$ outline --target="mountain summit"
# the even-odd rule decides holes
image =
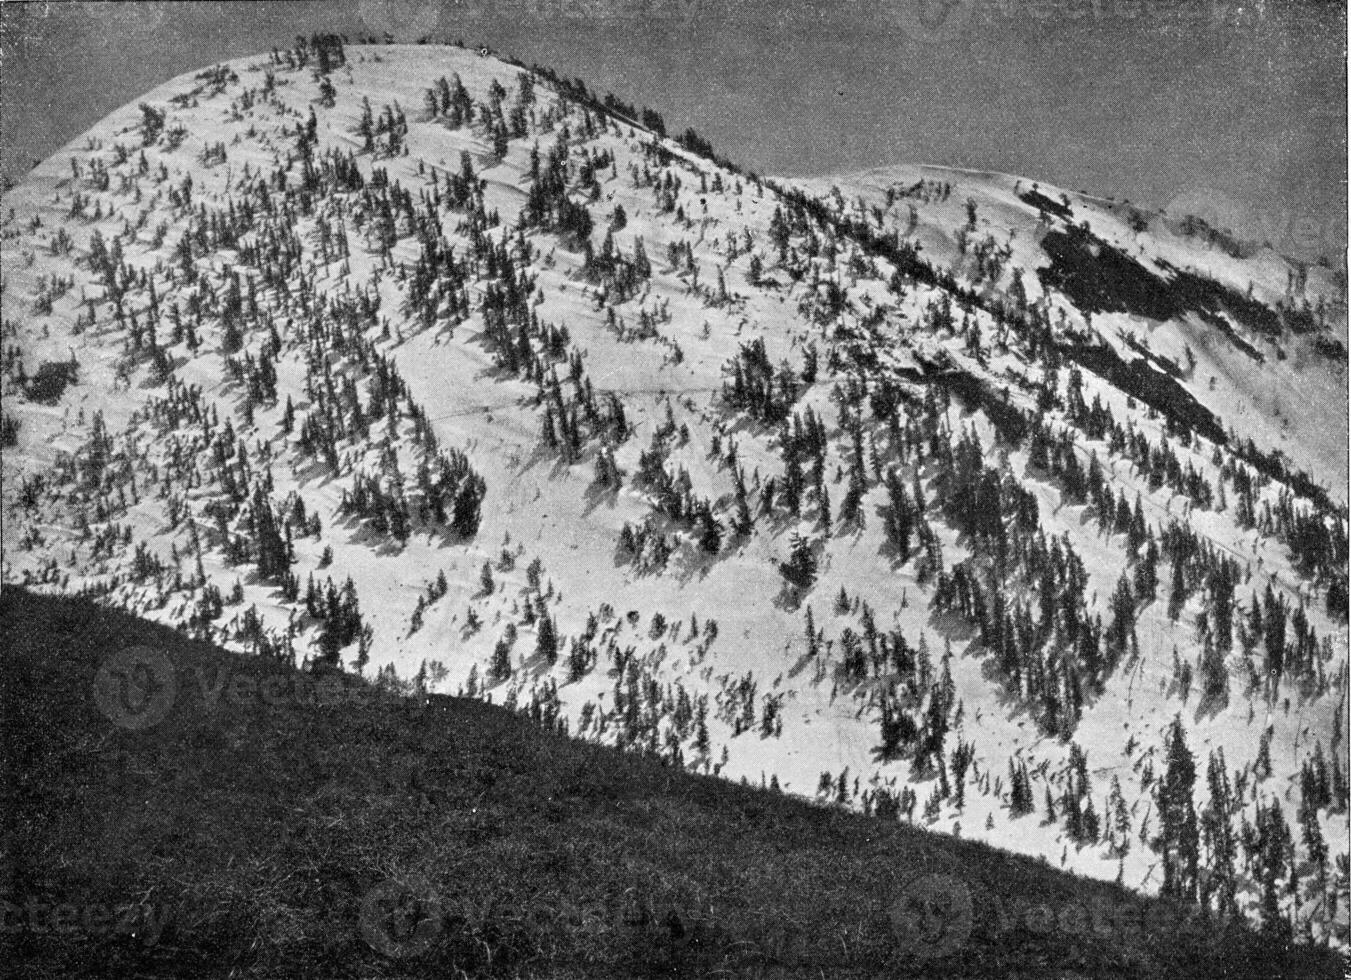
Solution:
[[[913,165],[819,180],[768,179],[736,168],[694,131],[668,135],[661,116],[552,73],[453,46],[354,46],[323,36],[172,80],[107,118],[4,195],[4,582],[90,597],[226,647],[316,671],[350,670],[400,694],[457,693],[523,712],[545,726],[708,772],[1045,858],[1059,867],[1250,919],[1277,940],[1346,944],[1347,455],[1345,271],[1295,263],[1192,216],[1159,213],[1007,175]]]

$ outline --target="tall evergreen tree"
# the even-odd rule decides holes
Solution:
[[[1229,677],[1223,653],[1218,644],[1207,634],[1203,642],[1203,648],[1199,665],[1201,677],[1203,700],[1208,705],[1219,705],[1224,703],[1227,698]]]
[[[511,676],[510,648],[505,639],[499,639],[495,646],[488,672],[490,678],[496,681],[502,681]]]
[[[536,655],[542,658],[548,665],[552,666],[556,663],[558,654],[558,637],[553,619],[546,615],[539,618],[536,649]]]
[[[1255,848],[1256,875],[1261,887],[1260,915],[1263,932],[1280,942],[1288,942],[1292,932],[1289,922],[1282,913],[1280,907],[1280,894],[1285,877],[1293,841],[1279,801],[1273,798],[1267,806],[1258,806]]]
[[[801,589],[809,589],[814,582],[816,574],[816,559],[809,540],[795,533],[792,538],[789,561],[780,564],[780,572],[791,583]]]
[[[1232,918],[1238,915],[1236,870],[1237,842],[1230,816],[1235,804],[1225,765],[1223,749],[1219,747],[1209,755],[1207,771],[1209,798],[1201,814],[1202,840],[1207,852],[1206,876],[1201,889],[1202,906],[1209,906],[1211,897],[1214,896],[1214,910],[1223,918]]]
[[[1107,823],[1107,838],[1111,855],[1119,859],[1129,854],[1131,830],[1130,812],[1121,789],[1119,778],[1114,774],[1104,816]]]
[[[1193,900],[1196,896],[1199,860],[1197,819],[1192,795],[1195,781],[1195,761],[1186,744],[1185,729],[1176,715],[1165,736],[1165,771],[1155,788],[1156,809],[1159,815],[1159,833],[1152,846],[1162,856],[1163,870],[1162,894],[1186,900]]]

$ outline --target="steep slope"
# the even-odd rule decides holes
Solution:
[[[882,222],[900,229],[934,265],[951,271],[964,285],[987,294],[1006,294],[1018,269],[1028,305],[1043,304],[1054,321],[1063,308],[1074,326],[1088,326],[1127,361],[1146,353],[1222,425],[1264,450],[1282,453],[1295,470],[1303,470],[1345,505],[1347,484],[1346,353],[1346,285],[1344,272],[1288,260],[1267,246],[1239,241],[1192,215],[1156,212],[1012,176],[929,166],[901,166],[805,183],[812,192],[825,196],[835,189],[851,202],[882,209]]]
[[[480,696],[598,741],[1047,857],[1067,869],[1252,915],[1276,936],[1345,942],[1346,458],[1321,455],[1346,424],[1294,405],[1283,430],[1234,416],[1272,391],[1330,385],[1346,304],[1314,270],[1291,300],[1271,254],[1220,260],[1155,217],[998,176],[891,172],[826,186],[761,180],[716,161],[699,137],[661,138],[661,118],[541,73],[450,47],[349,47],[319,40],[172,81],[102,123],[4,197],[6,401],[4,580],[92,595],[202,637],[283,661],[361,669],[387,688]]]
[[[7,763],[22,774],[7,785],[6,828],[25,845],[11,854],[5,901],[8,961],[24,976],[459,976],[632,977],[721,973],[814,976],[931,976],[937,947],[963,976],[1032,975],[1302,977],[1339,975],[1337,958],[1326,951],[1285,952],[1238,928],[1219,933],[1181,907],[1068,875],[985,847],[676,771],[666,764],[580,743],[483,704],[436,695],[416,701],[391,697],[360,681],[323,681],[261,658],[241,658],[86,601],[43,597],[9,587],[0,603]],[[100,672],[126,649],[154,650],[164,658],[177,692],[148,726],[128,731],[100,709]],[[912,901],[932,879],[944,882],[968,902],[923,921]]]

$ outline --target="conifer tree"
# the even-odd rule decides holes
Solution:
[[[1081,841],[1088,843],[1095,843],[1099,840],[1100,832],[1099,818],[1094,807],[1091,796],[1085,798],[1081,819]]]
[[[558,648],[558,639],[555,625],[552,618],[546,615],[539,618],[536,651],[536,655],[542,658],[548,665],[552,666],[557,662]]]
[[[1111,648],[1118,654],[1126,649],[1134,632],[1135,614],[1135,601],[1127,574],[1124,570],[1119,579],[1111,600],[1112,620],[1108,635]]]
[[[952,754],[951,761],[951,766],[954,789],[954,804],[958,810],[964,810],[966,774],[974,758],[974,744],[959,741]]]
[[[1291,935],[1290,924],[1280,910],[1280,894],[1288,863],[1288,855],[1292,845],[1292,838],[1279,801],[1273,798],[1268,806],[1258,806],[1255,841],[1255,872],[1261,887],[1260,918],[1263,932],[1280,942],[1288,942]]]
[[[1217,642],[1213,642],[1208,633],[1203,642],[1203,649],[1200,659],[1200,670],[1204,703],[1208,705],[1221,705],[1227,700],[1228,686],[1228,673],[1223,654]]]
[[[1183,570],[1183,559],[1179,555],[1174,557],[1172,568],[1172,576],[1169,597],[1168,618],[1176,622],[1187,599],[1185,578]]]
[[[1265,729],[1260,737],[1258,751],[1253,768],[1254,774],[1259,782],[1269,777],[1272,772],[1272,765],[1270,755],[1270,743],[1274,732],[1271,726]]]
[[[1033,812],[1035,806],[1033,799],[1026,763],[1021,761],[1016,765],[1011,758],[1009,762],[1010,812],[1014,818]]]
[[[801,589],[809,589],[813,583],[816,575],[816,561],[809,540],[794,532],[791,544],[790,556],[787,562],[780,564],[780,572],[791,583]]]
[[[1300,818],[1302,839],[1308,860],[1314,865],[1320,884],[1326,884],[1328,848],[1321,831],[1317,811],[1311,807],[1306,807]]]
[[[510,648],[505,639],[499,639],[495,645],[488,673],[494,681],[503,681],[511,676]]]
[[[1232,625],[1234,584],[1229,561],[1226,559],[1219,561],[1211,575],[1212,611],[1211,619],[1215,635],[1215,645],[1222,659],[1232,648]]]
[[[1123,858],[1128,854],[1130,847],[1131,825],[1130,814],[1121,789],[1119,778],[1114,774],[1104,816],[1107,822],[1107,836],[1110,854],[1117,859]]]
[[[1209,798],[1201,813],[1201,835],[1207,854],[1207,873],[1201,896],[1203,906],[1210,906],[1210,896],[1214,895],[1214,911],[1223,918],[1231,918],[1238,915],[1236,869],[1237,842],[1233,829],[1230,815],[1234,805],[1233,795],[1226,770],[1223,749],[1219,747],[1209,755],[1207,770]]]
[[[291,562],[291,550],[288,542],[280,533],[270,503],[260,487],[255,490],[251,511],[253,535],[256,547],[258,573],[261,578],[271,581],[279,581],[289,569]]]
[[[1156,809],[1159,815],[1159,833],[1152,845],[1162,858],[1163,872],[1162,894],[1191,901],[1196,895],[1199,862],[1197,820],[1192,796],[1195,779],[1195,761],[1186,744],[1185,729],[1176,715],[1165,736],[1166,771],[1155,787]]]

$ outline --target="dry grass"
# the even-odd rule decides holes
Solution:
[[[351,704],[315,705],[291,695],[223,694],[214,711],[205,706],[196,678],[217,672],[271,682],[286,693],[305,680],[287,667],[229,655],[120,613],[7,588],[2,599],[7,960],[25,976],[252,977],[660,976],[1275,977],[1341,976],[1341,963],[1325,952],[1277,949],[1242,931],[1222,931],[1103,883],[1086,881],[993,849],[672,770],[652,761],[572,741],[482,703],[437,697],[424,706],[388,700],[353,681]],[[164,721],[138,734],[112,725],[93,700],[93,679],[104,657],[137,643],[167,652],[176,668],[179,693]],[[896,929],[890,910],[917,876],[932,872],[962,883],[972,896],[973,920],[947,957],[931,960],[943,928],[912,941]],[[50,907],[63,904],[68,925],[54,930]],[[409,900],[402,918],[381,898]],[[1042,902],[1057,920],[1030,910]]]

